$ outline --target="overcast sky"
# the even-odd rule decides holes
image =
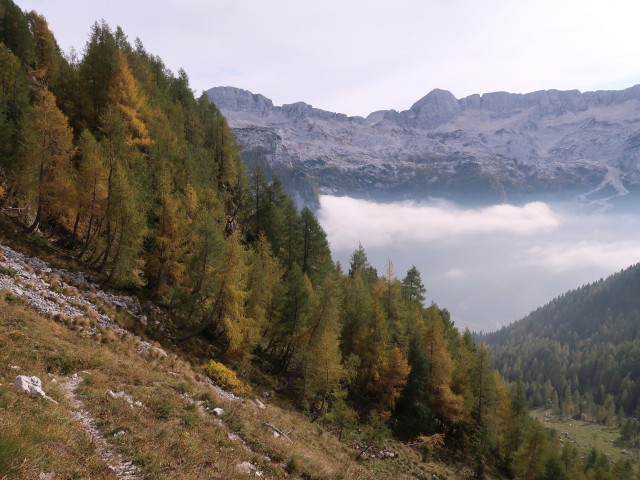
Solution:
[[[326,110],[361,116],[382,109],[405,110],[435,87],[450,90],[459,98],[475,93],[502,91],[521,93],[544,89],[621,89],[640,83],[640,30],[636,25],[640,14],[639,0],[539,0],[528,2],[513,0],[270,0],[16,0],[23,10],[36,10],[47,18],[62,50],[82,52],[92,23],[103,18],[113,27],[120,24],[132,43],[138,36],[149,52],[160,56],[172,71],[184,68],[196,93],[215,86],[236,86],[270,97],[276,105],[303,101]]]

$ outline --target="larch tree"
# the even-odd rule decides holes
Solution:
[[[505,432],[505,454],[508,459],[512,460],[515,452],[519,450],[523,443],[529,430],[530,418],[527,411],[527,402],[525,394],[525,387],[520,377],[512,389],[511,398],[511,407]]]
[[[131,72],[126,56],[120,49],[116,56],[113,72],[108,85],[108,89],[106,97],[107,102],[111,103],[121,114],[128,128],[130,138],[128,142],[137,147],[148,147],[153,142],[149,135],[149,131],[143,116],[148,116],[148,108],[144,99]]]
[[[348,276],[343,279],[342,300],[342,306],[341,313],[343,328],[341,338],[341,347],[345,358],[351,355],[359,355],[365,346],[366,338],[366,326],[370,318],[373,314],[373,302],[371,294],[365,282],[362,278],[359,272],[352,276]]]
[[[59,76],[60,72],[61,60],[62,60],[58,46],[45,18],[35,12],[31,12],[26,15],[32,30],[35,43],[35,68],[32,73],[34,77],[38,79],[50,88],[53,88]]]
[[[195,266],[203,270],[194,277],[195,303],[191,306],[198,309],[199,325],[189,333],[177,338],[178,341],[184,341],[208,331],[223,339],[223,345],[220,355],[229,360],[243,361],[250,354],[256,342],[256,329],[251,319],[247,318],[245,309],[247,292],[247,252],[239,240],[237,232],[223,238],[215,227],[206,221],[202,232],[206,238],[201,247]],[[193,309],[188,316],[194,314]],[[222,246],[222,252],[218,251]]]
[[[447,348],[447,342],[444,335],[442,321],[438,307],[433,303],[426,311],[426,326],[423,339],[423,345],[428,363],[428,372],[429,382],[428,386],[429,394],[432,403],[430,407],[440,421],[446,425],[450,426],[461,420],[463,409],[463,398],[452,390],[452,378],[454,366],[453,360]]]
[[[249,264],[246,305],[245,306],[247,314],[254,324],[254,329],[258,337],[252,339],[252,346],[256,347],[264,332],[269,330],[268,325],[275,323],[277,306],[277,290],[282,278],[282,270],[278,261],[272,254],[270,245],[264,235],[260,235],[249,253]]]
[[[380,278],[375,285],[372,294],[372,308],[371,315],[366,318],[363,326],[362,341],[354,353],[361,359],[357,379],[358,392],[362,395],[372,395],[376,404],[381,406],[380,387],[380,379],[388,370],[388,360],[392,350],[390,326],[386,315],[385,298],[385,282]]]
[[[35,230],[50,216],[63,217],[69,215],[71,207],[68,192],[72,191],[71,185],[73,168],[71,160],[75,151],[72,132],[64,115],[56,106],[55,98],[49,90],[42,88],[37,91],[35,105],[27,112],[24,124],[24,142],[21,155],[19,178],[21,189],[27,196],[35,209],[35,216],[26,231],[31,232]]]
[[[375,393],[375,401],[378,412],[386,419],[390,417],[397,400],[400,396],[407,382],[407,379],[411,369],[406,359],[398,347],[391,347],[388,351],[384,352],[383,361],[376,368],[374,377],[368,387],[369,392]]]
[[[76,217],[73,232],[74,237],[82,242],[81,257],[100,231],[104,220],[107,194],[108,169],[103,159],[98,142],[88,130],[83,130],[78,141],[79,151],[75,193],[76,203]]]
[[[221,227],[222,217],[219,203],[213,191],[205,191],[198,200],[194,189],[188,189],[185,203],[190,225],[186,249],[186,273],[180,289],[175,292],[174,305],[174,312],[178,316],[181,329],[190,330],[190,332],[177,337],[177,341],[184,341],[200,334],[215,322],[215,316],[210,316],[219,286],[217,279],[217,273],[224,258],[225,246],[224,234]]]
[[[158,189],[157,212],[157,227],[153,237],[155,241],[153,250],[148,257],[146,268],[156,294],[162,297],[181,283],[185,267],[184,262],[186,217],[181,211],[179,196],[174,193],[168,175],[164,171],[160,176]]]
[[[217,293],[213,310],[217,323],[216,328],[221,331],[225,345],[224,356],[229,359],[243,360],[249,356],[258,342],[260,330],[258,325],[252,319],[247,317],[245,309],[246,304],[248,267],[247,262],[247,251],[240,241],[238,232],[234,232],[225,239],[225,250],[223,262],[217,273],[218,293]]]
[[[391,333],[391,342],[400,348],[402,352],[406,355],[408,351],[412,316],[412,311],[415,312],[415,308],[412,309],[410,305],[405,304],[402,300],[402,294],[401,283],[395,275],[392,262],[388,260],[386,272],[382,279],[384,283],[384,290],[380,292],[383,296],[380,301],[384,306],[390,333]]]
[[[26,72],[22,67],[20,60],[6,45],[0,42],[0,165],[11,170],[16,164],[20,142],[20,132],[24,114],[29,106],[29,81]]]
[[[494,374],[490,361],[489,351],[484,343],[480,343],[477,347],[477,353],[471,368],[471,372],[475,403],[472,414],[473,436],[474,449],[476,454],[476,464],[478,469],[483,469],[486,458],[498,447],[499,420],[499,397]]]
[[[345,370],[342,365],[339,344],[340,324],[338,310],[339,304],[338,279],[331,275],[326,278],[324,284],[316,290],[310,311],[305,351],[302,361],[303,393],[303,400],[309,401],[314,412],[313,419],[315,421],[326,412],[328,408],[335,400],[344,396],[341,383],[345,376]]]
[[[130,167],[138,153],[131,144],[129,132],[125,120],[115,107],[108,105],[100,120],[102,137],[100,144],[107,167],[107,194],[105,210],[105,224],[103,236],[104,240],[101,253],[95,261],[99,271],[103,271],[108,264],[110,265],[109,277],[119,281],[138,282],[142,267],[139,263],[143,237],[146,232],[145,213],[140,197],[140,189],[136,187],[137,178],[132,173]]]

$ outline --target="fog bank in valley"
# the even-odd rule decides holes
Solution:
[[[534,202],[519,206],[503,204],[473,209],[461,207],[445,201],[387,203],[383,204],[346,197],[321,196],[319,218],[327,233],[335,259],[348,271],[350,256],[361,242],[371,263],[382,275],[386,270],[387,261],[391,260],[397,277],[402,278],[413,264],[420,270],[427,292],[427,301],[434,301],[449,310],[458,327],[479,331],[490,331],[517,320],[566,291],[597,280],[640,261],[640,219],[632,215],[612,212],[594,213],[573,204],[552,204]]]

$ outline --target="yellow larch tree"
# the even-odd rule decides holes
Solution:
[[[107,94],[107,101],[116,107],[123,117],[129,129],[130,139],[131,144],[138,147],[145,147],[151,145],[152,141],[144,118],[147,108],[147,106],[143,96],[139,90],[137,83],[131,71],[125,54],[120,50],[117,56],[114,70],[109,83],[109,88]]]
[[[78,164],[78,171],[75,184],[76,216],[73,232],[74,236],[82,241],[81,257],[99,232],[104,218],[106,205],[108,170],[100,151],[99,144],[88,130],[83,130],[80,136],[78,144],[79,149]]]
[[[186,244],[185,240],[186,216],[182,213],[179,198],[172,190],[168,175],[163,171],[160,175],[158,190],[158,223],[155,235],[155,248],[148,259],[146,267],[149,277],[154,284],[155,293],[162,297],[182,282],[185,267],[184,256]]]
[[[426,311],[426,326],[423,339],[423,344],[428,363],[428,373],[429,383],[427,388],[432,400],[431,408],[442,422],[448,425],[452,425],[461,419],[463,411],[463,398],[452,391],[451,385],[454,364],[447,347],[447,342],[443,332],[442,320],[437,306],[433,303]]]
[[[68,219],[72,205],[72,196],[68,195],[72,188],[73,167],[71,160],[75,151],[72,131],[64,114],[57,108],[54,96],[48,89],[42,88],[37,91],[35,105],[27,112],[24,124],[24,140],[18,173],[20,187],[35,209],[35,215],[27,231],[31,232],[35,230],[49,217],[53,216],[63,220]]]

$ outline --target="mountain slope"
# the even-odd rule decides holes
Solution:
[[[288,179],[298,178],[290,190],[308,203],[315,189],[321,193],[371,197],[379,199],[416,199],[438,196],[459,200],[518,200],[531,195],[581,194],[583,202],[602,202],[629,193],[640,181],[638,166],[640,143],[637,132],[640,124],[640,85],[621,91],[585,92],[548,90],[521,95],[499,92],[471,96],[458,100],[448,91],[435,89],[405,111],[377,111],[364,118],[322,111],[302,102],[277,107],[266,97],[232,87],[215,87],[206,93],[226,117],[244,151],[243,156],[250,163],[258,163]]]
[[[133,297],[115,297],[86,280],[87,274],[54,268],[36,257],[28,257],[0,244],[0,308],[3,312],[0,332],[0,477],[18,480],[37,478],[73,478],[137,480],[148,479],[337,478],[413,478],[419,474],[455,479],[454,469],[436,462],[421,463],[418,453],[397,442],[387,442],[388,447],[402,454],[402,460],[371,457],[365,466],[354,460],[356,452],[318,424],[313,424],[303,415],[279,406],[277,399],[240,398],[214,385],[176,349],[167,352],[123,328],[124,323],[140,328],[139,300]],[[43,389],[50,398],[32,398],[13,387],[17,375],[40,377]],[[289,438],[273,436],[271,425],[287,432]],[[167,320],[157,314],[148,313],[149,324]]]
[[[586,414],[603,419],[619,410],[629,415],[640,414],[640,263],[609,277],[566,293],[517,322],[496,332],[482,336],[482,340],[491,346],[496,366],[510,382],[521,378],[530,385],[530,399],[534,405],[541,406],[548,403],[571,404],[568,414]],[[593,410],[591,414],[586,411],[590,404],[606,407],[610,412]],[[555,390],[558,400],[551,400]]]

